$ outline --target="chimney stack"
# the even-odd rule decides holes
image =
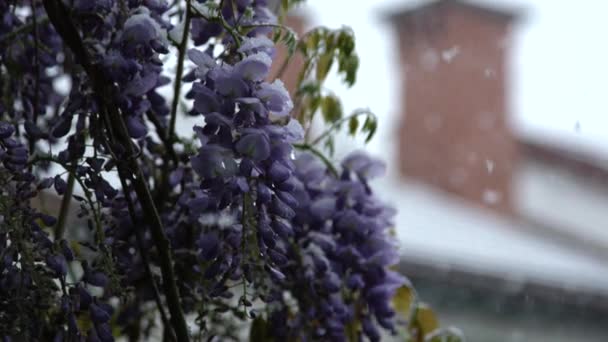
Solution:
[[[511,196],[512,173],[517,156],[516,143],[509,125],[508,90],[508,67],[510,30],[515,14],[492,8],[488,8],[457,0],[439,0],[392,14],[390,19],[397,31],[401,82],[400,117],[398,158],[401,174],[406,178],[427,184],[481,205],[505,213],[512,213]]]

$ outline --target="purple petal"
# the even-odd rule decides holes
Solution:
[[[14,127],[10,124],[6,122],[2,121],[0,121],[0,139],[5,139],[10,137],[14,132]]]
[[[55,276],[65,276],[67,272],[67,262],[64,256],[62,255],[49,255],[46,259],[47,266],[55,273]]]
[[[244,39],[238,51],[242,53],[249,54],[260,52],[263,52],[269,55],[271,55],[274,49],[274,42],[270,39],[263,35],[259,35],[261,36],[256,36]]]
[[[259,132],[255,132],[248,134],[244,135],[236,144],[235,149],[241,154],[249,157],[254,161],[259,161],[267,159],[270,155],[270,142],[266,134]]]
[[[274,162],[271,166],[269,172],[270,177],[274,182],[281,183],[285,181],[289,178],[291,174],[291,170],[290,170],[280,162]]]
[[[214,92],[208,88],[198,83],[193,84],[194,100],[194,109],[199,113],[204,114],[217,111],[220,105],[218,99],[218,95]]]
[[[211,69],[215,68],[217,65],[215,61],[211,56],[204,52],[197,49],[189,49],[187,54],[191,61],[195,63],[198,67],[197,74],[201,75],[205,75]]]
[[[216,79],[215,83],[215,87],[218,93],[222,94],[221,95],[233,98],[239,98],[246,95],[248,88],[246,83],[241,79],[236,77],[230,76],[224,76]]]
[[[139,139],[143,137],[147,134],[147,128],[142,119],[136,116],[130,115],[128,117],[127,115],[126,123],[128,131],[130,136],[135,139]]]
[[[110,315],[103,309],[99,306],[94,303],[92,303],[89,308],[90,316],[91,316],[91,320],[96,323],[105,323],[109,321],[110,317]]]
[[[71,124],[73,116],[71,115],[66,114],[62,116],[61,116],[58,121],[53,128],[52,132],[52,136],[56,138],[59,138],[64,136],[67,135],[71,127]]]
[[[100,271],[91,271],[86,274],[84,278],[84,281],[94,286],[102,287],[106,286],[109,280],[106,274]]]
[[[211,145],[207,145],[200,148],[198,154],[190,159],[192,167],[202,178],[214,178],[219,176],[226,177],[234,175],[238,168],[234,159],[230,151],[219,146]]]
[[[293,104],[291,100],[290,96],[281,80],[277,79],[272,83],[262,83],[260,87],[255,94],[265,105],[268,110],[273,114],[280,117],[288,115],[293,108]]]
[[[234,72],[242,77],[247,80],[254,81],[261,81],[265,79],[270,69],[270,66],[272,62],[271,58],[267,54],[263,53],[258,53],[251,55],[240,61],[234,66]]]
[[[156,85],[158,80],[158,75],[154,73],[149,73],[143,76],[136,75],[127,85],[124,91],[125,95],[141,96],[153,89]]]
[[[204,260],[209,261],[216,258],[219,253],[219,246],[220,242],[218,237],[215,232],[210,232],[212,233],[205,234],[200,237],[198,241],[198,246],[200,250],[200,255]]]
[[[330,218],[335,213],[336,209],[336,199],[333,197],[323,197],[314,201],[310,206],[310,212],[313,217],[318,220],[324,221]]]

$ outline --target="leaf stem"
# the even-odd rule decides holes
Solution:
[[[349,115],[340,119],[335,122],[325,131],[311,142],[310,145],[316,145],[328,136],[333,131],[340,127],[343,123],[351,119],[351,118],[363,115],[373,116],[375,119],[375,115],[368,109],[360,109],[355,111]]]
[[[309,151],[313,154],[320,158],[327,167],[330,172],[336,177],[339,175],[337,170],[331,161],[320,151],[313,146],[312,146],[308,144],[294,144],[294,147],[299,148],[297,149]]]

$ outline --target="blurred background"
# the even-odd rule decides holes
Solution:
[[[344,100],[345,113],[366,106],[379,116],[379,131],[370,144],[344,136],[337,145],[336,160],[357,146],[388,162],[388,177],[374,183],[377,193],[397,209],[396,228],[402,255],[401,270],[411,279],[422,300],[434,306],[443,325],[455,325],[464,331],[468,341],[608,341],[608,142],[606,80],[608,73],[608,42],[604,39],[608,24],[604,19],[608,2],[596,0],[562,1],[532,0],[424,0],[312,0],[291,15],[288,22],[300,33],[319,25],[335,28],[347,25],[354,30],[361,63],[356,86],[347,90],[336,76],[325,84]],[[287,73],[286,84],[293,89],[294,82]],[[297,59],[290,67],[297,68]]]

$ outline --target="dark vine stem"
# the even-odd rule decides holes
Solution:
[[[34,40],[34,48],[35,52],[34,57],[34,68],[36,69],[35,78],[35,90],[33,108],[33,124],[35,125],[38,117],[39,103],[40,72],[39,61],[39,39],[37,21],[36,4],[36,0],[32,0],[32,5],[33,30]]]
[[[140,229],[135,229],[136,240],[139,248],[147,278],[149,278],[153,288],[154,298],[162,320],[165,329],[164,330],[166,334],[168,334],[170,341],[175,341],[175,334],[163,306],[159,290],[156,280],[154,278],[150,268],[150,261],[144,242],[144,238]],[[119,177],[122,186],[124,190],[124,195],[127,202],[127,207],[133,223],[134,225],[138,221],[132,200],[130,196],[130,192],[127,191],[128,187],[124,178],[125,177]]]
[[[184,25],[181,42],[179,42],[178,51],[178,56],[176,74],[174,88],[174,95],[172,103],[168,136],[170,142],[173,142],[175,137],[175,130],[177,111],[180,97],[182,77],[185,58],[189,34],[191,19],[191,14],[192,10],[191,5],[191,0],[186,0],[186,10],[184,22]]]
[[[75,163],[66,170],[69,172],[66,190],[62,199],[60,210],[56,225],[54,229],[54,235],[56,241],[62,238],[65,231],[65,225],[67,221],[67,216],[69,212],[70,203],[71,201],[75,183]],[[89,204],[92,206],[92,203]]]
[[[146,214],[145,219],[150,227],[153,239],[159,255],[164,290],[171,316],[171,321],[178,342],[189,341],[189,335],[181,304],[173,266],[169,242],[167,238],[158,212],[149,189],[145,181],[145,176],[137,161],[133,158],[135,152],[123,118],[112,96],[112,89],[107,86],[113,84],[107,80],[105,74],[97,66],[93,65],[76,28],[70,18],[68,10],[60,0],[43,0],[44,6],[51,22],[59,34],[75,55],[78,62],[82,65],[90,80],[101,110],[101,114],[108,129],[116,132],[116,143],[122,145],[128,157],[123,160],[116,160],[119,171],[119,175],[130,171],[133,175],[133,185],[143,210]]]

